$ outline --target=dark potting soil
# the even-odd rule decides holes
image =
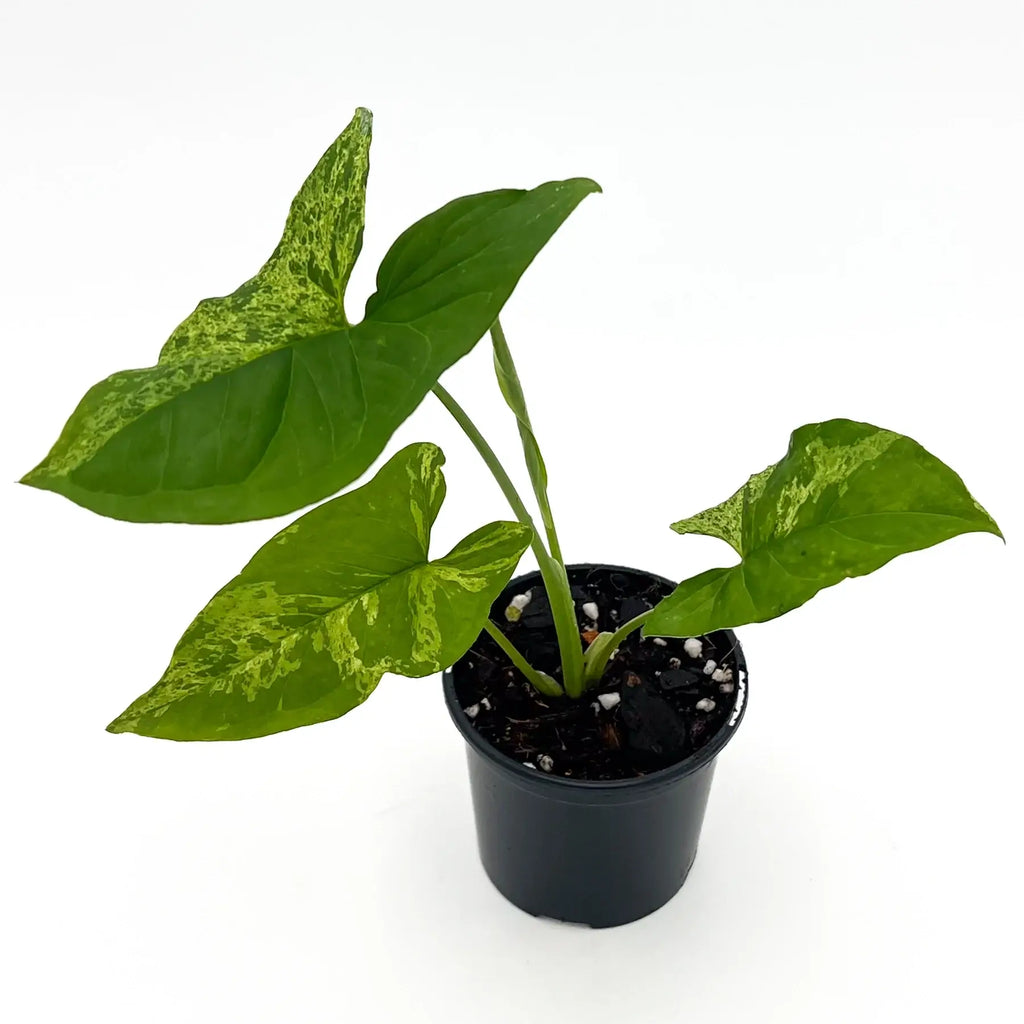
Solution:
[[[701,638],[700,656],[688,653],[681,638],[642,638],[638,629],[622,642],[599,684],[578,700],[540,696],[485,632],[453,668],[454,687],[461,707],[481,736],[507,755],[540,771],[571,778],[608,781],[634,778],[673,765],[696,751],[720,729],[734,708],[740,680],[729,634],[720,631]],[[640,576],[599,567],[568,570],[584,649],[598,630],[611,632],[671,592],[670,586]],[[508,588],[493,605],[491,617],[533,666],[561,681],[560,661],[549,602],[541,581],[529,588],[529,601],[516,622],[509,622],[504,612],[516,590]],[[597,606],[596,622],[582,610],[588,602]]]

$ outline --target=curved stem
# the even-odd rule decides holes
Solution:
[[[551,677],[534,669],[499,627],[488,618],[484,624],[484,628],[513,664],[541,694],[554,697],[563,696],[564,692],[557,682]]]
[[[520,522],[532,530],[531,548],[534,552],[548,596],[557,637],[562,668],[562,683],[569,697],[579,697],[583,691],[583,656],[575,609],[564,567],[549,554],[530,514],[511,480],[492,449],[465,411],[440,384],[436,383],[432,390],[463,430],[487,465]]]
[[[544,547],[542,539],[528,510],[510,478],[491,447],[465,411],[440,383],[436,383],[432,390],[467,435],[490,470],[520,523],[529,527],[533,533],[531,545],[539,561],[550,557]]]
[[[606,668],[611,655],[625,638],[641,626],[653,614],[653,609],[649,609],[620,626],[612,635],[604,634],[596,639],[588,650],[587,656],[592,648],[596,655],[592,658],[585,656],[585,689],[598,683]]]

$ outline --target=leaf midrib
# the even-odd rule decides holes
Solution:
[[[778,547],[794,538],[821,529],[831,529],[837,524],[884,516],[913,516],[949,519],[961,522],[971,523],[976,521],[960,515],[910,510],[895,510],[889,511],[868,512],[845,516],[826,522],[808,524],[781,536],[774,536],[764,543],[748,551],[740,553],[744,560],[754,554],[774,547]],[[885,544],[885,542],[864,539],[862,542],[882,546],[903,546]],[[852,540],[861,540],[860,538],[848,537]]]
[[[306,633],[343,607],[358,601],[367,594],[392,581],[401,578],[414,570],[431,564],[430,559],[425,559],[388,576],[382,581],[357,592],[327,611],[320,614],[312,613],[309,620],[296,628],[280,636],[274,643],[264,650],[257,652],[243,661],[238,661],[223,674],[233,674],[255,664],[266,660],[277,653],[277,649],[286,641]],[[307,593],[295,593],[287,596],[320,599],[331,595]],[[255,583],[273,583],[273,580],[256,580]],[[276,618],[282,617],[280,612]],[[300,614],[295,612],[287,614]]]
[[[479,226],[487,223],[490,219],[507,210],[517,202],[521,201],[525,193],[521,193],[510,203],[501,205],[495,204],[495,209],[489,212],[482,219],[464,227],[464,222],[472,217],[476,211],[471,207],[447,227],[441,240],[441,247],[450,248],[455,246]],[[423,285],[402,288],[402,281],[395,290],[394,271],[385,283],[381,282],[373,298],[382,295],[386,296],[373,306],[385,305],[392,300],[411,293]],[[423,283],[427,283],[458,265],[466,258],[462,258],[453,265],[435,272]],[[364,314],[364,319],[373,319],[373,315],[368,309]],[[403,281],[407,284],[414,274],[410,273],[405,275]],[[461,225],[462,229],[452,236],[452,232]]]
[[[265,462],[274,442],[280,434],[295,380],[296,349],[298,345],[313,341],[331,334],[343,334],[349,347],[356,370],[355,376],[363,399],[360,422],[352,428],[356,439],[351,447],[356,448],[363,438],[368,420],[368,410],[359,355],[353,342],[351,326],[330,328],[302,338],[294,338],[275,348],[261,352],[252,359],[213,375],[203,382],[208,383],[223,377],[227,380],[229,390],[233,374],[244,367],[248,367],[286,350],[289,360],[289,380],[277,413],[277,422],[259,459],[242,479],[228,486],[245,486]],[[173,423],[173,417],[164,453],[160,484],[151,493],[173,494],[209,490],[211,484],[193,488],[179,488],[167,489],[162,486],[167,469]],[[323,398],[317,377],[306,369],[307,373],[330,425],[332,456],[337,456],[334,425],[328,405]],[[191,394],[190,388],[164,398],[147,409],[128,424],[129,428],[146,416]],[[117,435],[112,435],[97,452],[102,450]],[[221,424],[227,405],[226,394],[221,416]],[[65,475],[69,481],[75,469]],[[116,495],[120,492],[92,492]],[[150,369],[162,367],[160,363]]]
[[[227,672],[231,673],[241,670],[274,654],[276,649],[286,640],[307,632],[336,612],[344,605],[349,605],[359,600],[367,594],[393,581],[408,575],[417,570],[425,568],[429,569],[436,563],[450,558],[460,548],[461,542],[441,559],[433,560],[428,557],[416,562],[397,572],[389,575],[383,580],[353,594],[342,603],[321,614],[312,614],[308,621],[279,637],[275,643],[263,651],[257,652],[251,657],[243,661],[236,662]],[[295,597],[323,598],[330,596],[321,594],[297,593],[288,596]],[[259,579],[250,582],[256,583],[273,583],[273,580]],[[244,581],[240,586],[250,581]]]

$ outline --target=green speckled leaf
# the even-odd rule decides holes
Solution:
[[[325,495],[323,491],[308,498],[298,479],[325,463],[325,445],[342,426],[326,408],[339,409],[353,431],[362,420],[361,395],[351,379],[353,358],[343,306],[344,290],[361,245],[371,126],[369,111],[361,110],[320,160],[293,201],[281,241],[261,271],[229,296],[203,300],[165,343],[156,366],[117,373],[94,386],[80,402],[48,456],[22,482],[61,493],[96,512],[128,520],[218,522],[271,515]],[[311,438],[307,461],[295,461],[295,438],[301,434]]]
[[[743,558],[738,566],[713,569],[685,581],[659,605],[644,626],[645,635],[690,636],[748,623],[772,619],[803,604],[817,592],[846,578],[870,574],[899,554],[922,549],[967,532],[1001,533],[993,520],[972,497],[957,474],[910,438],[864,423],[837,419],[796,429],[784,460],[756,475],[723,504],[672,525],[677,532],[702,534],[726,540]]]
[[[165,343],[156,366],[114,374],[88,391],[49,454],[22,482],[59,493],[96,512],[124,520],[222,523],[282,515],[336,492],[363,473],[445,370],[469,351],[490,326],[528,265],[577,204],[598,186],[585,179],[548,183],[530,191],[508,190],[463,197],[421,220],[403,233],[384,258],[364,321],[353,327],[346,320],[343,295],[361,246],[371,121],[363,109],[322,158],[293,202],[281,242],[263,269],[230,296],[204,300]]]
[[[113,722],[108,730],[180,740],[230,740],[264,735],[339,717],[366,699],[386,671],[416,677],[434,674],[456,661],[477,637],[492,602],[507,582],[530,540],[530,530],[515,522],[494,522],[469,535],[442,559],[428,560],[429,534],[444,497],[443,454],[434,444],[416,444],[399,451],[367,485],[320,505],[272,538],[237,576],[208,603],[182,637],[161,680]]]

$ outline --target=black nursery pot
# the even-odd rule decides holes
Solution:
[[[478,733],[458,702],[456,682],[470,672],[464,657],[443,674],[444,695],[450,715],[467,743],[468,765],[480,855],[487,875],[500,892],[516,906],[533,915],[601,927],[621,925],[643,917],[665,904],[681,887],[695,858],[717,756],[735,732],[746,706],[746,662],[732,632],[723,631],[734,648],[737,681],[732,712],[700,748],[680,762],[637,778],[604,782],[579,780],[543,774],[500,752]],[[638,580],[641,585],[654,582],[670,589],[674,584],[664,578],[621,567],[584,565],[567,567],[570,583],[577,583],[592,570],[610,570]],[[536,571],[513,580],[494,604],[491,615],[498,620],[513,595],[542,584]]]

